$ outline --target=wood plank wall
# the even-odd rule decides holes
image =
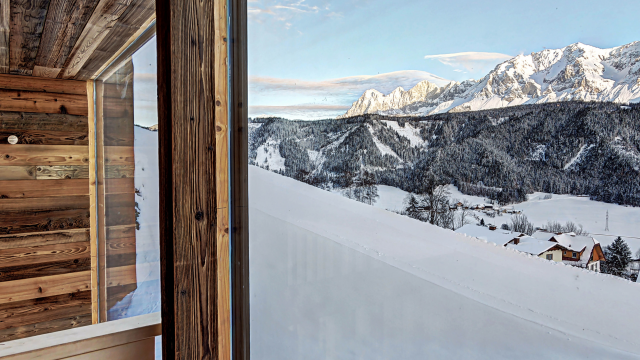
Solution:
[[[5,75],[0,75],[0,342],[91,324],[89,190],[87,98],[85,82]],[[18,136],[19,142],[15,145],[8,144],[8,137],[12,135]],[[39,15],[36,8],[29,11]]]

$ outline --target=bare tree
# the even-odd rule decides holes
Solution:
[[[510,227],[512,231],[522,233],[529,235],[532,235],[534,231],[534,227],[532,223],[528,221],[528,218],[523,214],[518,214],[513,216]]]
[[[463,206],[456,211],[456,215],[454,221],[454,230],[464,226],[465,225],[473,223],[472,219],[473,219],[471,210],[469,209],[471,204],[467,201],[463,201]],[[455,204],[458,202],[454,200]]]

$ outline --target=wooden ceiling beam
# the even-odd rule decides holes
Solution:
[[[35,63],[33,76],[38,76],[56,78],[63,67],[68,57],[95,9],[99,0],[77,0],[73,1],[65,0],[51,0],[45,23],[43,32]]]
[[[104,39],[109,35],[119,19],[127,9],[135,0],[100,0],[89,20],[83,30],[66,62],[65,67],[59,76],[65,79],[71,79],[75,77]]]
[[[9,63],[9,71],[12,74],[25,75],[32,75],[43,29],[46,15],[49,7],[50,0],[11,0],[10,5]]]
[[[135,40],[142,35],[147,28],[155,21],[155,0],[135,0],[123,14],[111,31],[110,35],[104,39],[75,77],[78,80],[83,80],[94,79],[108,66],[115,60],[120,57]]]

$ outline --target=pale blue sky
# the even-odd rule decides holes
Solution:
[[[382,74],[410,70],[427,72],[449,80],[459,81],[471,78],[481,78],[497,64],[519,54],[563,47],[579,41],[600,48],[609,48],[640,40],[640,1],[622,0],[595,1],[589,0],[522,1],[498,0],[422,0],[249,0],[249,62],[251,115],[270,114],[287,116],[287,106],[299,113],[324,113],[334,116],[356,99],[362,90],[356,86],[363,78],[334,80],[353,76]],[[406,89],[428,76],[414,73],[398,81],[397,76],[379,78],[376,85],[385,93],[400,85]],[[353,85],[350,91],[344,93],[335,83]],[[372,86],[369,78],[365,86]],[[327,80],[331,86],[326,90]]]

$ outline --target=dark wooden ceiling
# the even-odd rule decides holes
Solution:
[[[127,45],[131,38],[135,35],[155,17],[155,0],[0,0],[0,73],[55,78],[85,80],[90,79],[122,48]]]

